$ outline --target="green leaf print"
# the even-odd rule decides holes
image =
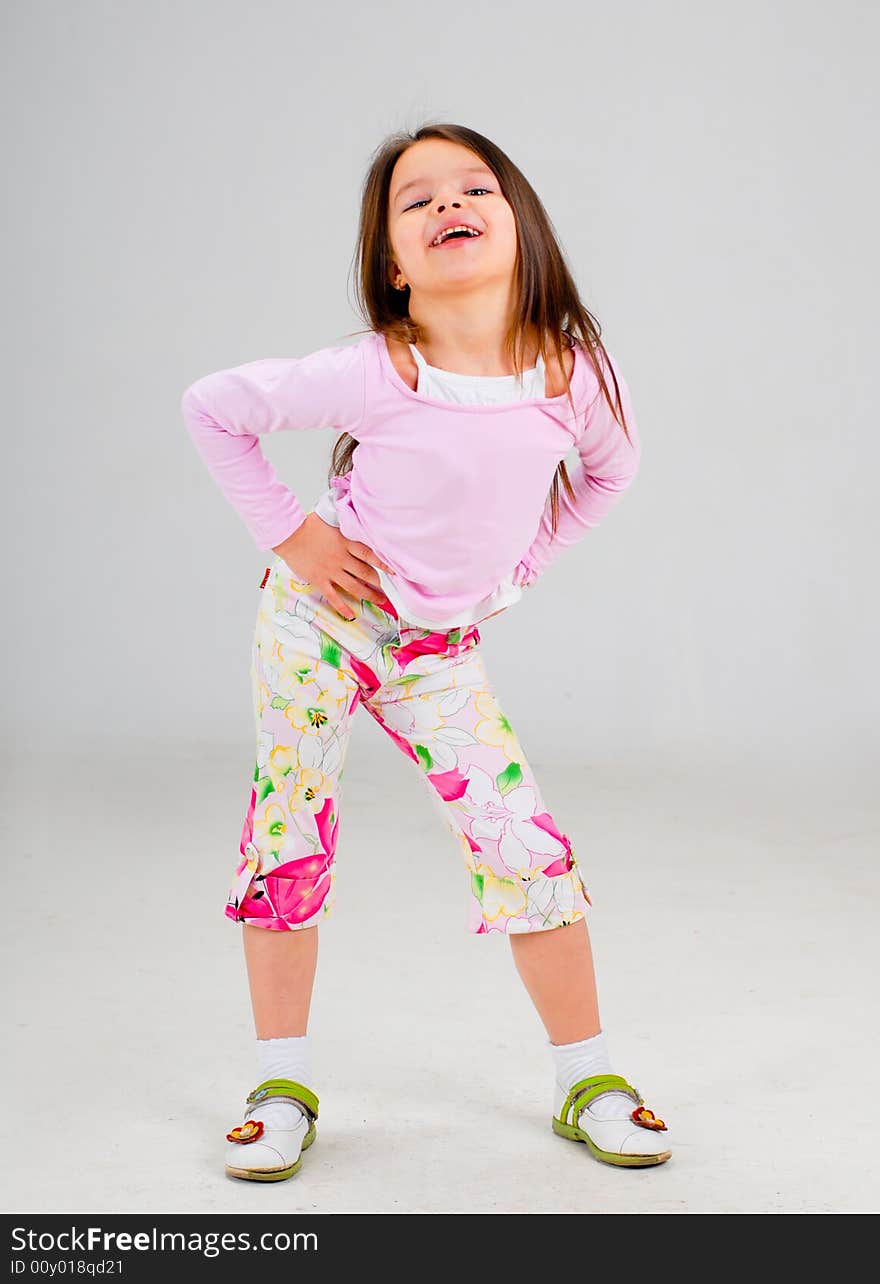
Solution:
[[[339,645],[335,641],[322,631],[319,630],[321,637],[321,650],[320,659],[339,669],[341,664],[341,650]]]
[[[484,883],[484,877],[483,875],[471,872],[471,883],[473,892],[478,900],[482,900]]]
[[[258,781],[260,768],[259,767],[259,762],[257,761],[254,768],[253,778],[252,778],[254,782]]]
[[[496,783],[501,794],[503,795],[515,788],[522,782],[522,772],[520,766],[517,762],[512,762],[505,770],[496,776]]]
[[[275,709],[284,710],[292,702],[285,697],[276,695],[272,699],[269,707]]]
[[[411,674],[409,675],[405,675],[388,683],[387,685],[401,685],[406,686],[415,683],[423,675],[417,674]]]
[[[433,760],[432,756],[427,748],[420,744],[415,744],[414,750],[425,771],[429,771],[433,765]]]
[[[274,791],[274,786],[270,777],[266,776],[257,782],[258,787],[256,800],[257,804],[262,803],[267,796]]]
[[[362,600],[361,604],[364,612],[368,614],[381,625],[386,625],[391,618],[388,613],[371,600],[367,598]]]

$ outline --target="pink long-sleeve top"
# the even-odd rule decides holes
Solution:
[[[408,387],[392,363],[384,335],[373,331],[355,344],[322,348],[302,357],[263,358],[204,376],[187,388],[180,402],[185,424],[215,483],[239,513],[260,550],[277,548],[305,520],[306,512],[261,450],[259,437],[276,431],[318,428],[350,433],[358,442],[350,472],[332,481],[340,532],[348,539],[364,542],[392,567],[396,598],[411,607],[410,619],[442,622],[462,617],[512,573],[513,584],[531,585],[564,548],[574,545],[611,510],[636,474],[642,450],[627,385],[611,353],[630,439],[613,415],[583,346],[576,341],[571,382],[574,416],[565,395],[487,404],[465,404],[441,400]],[[575,500],[560,486],[557,532],[551,537],[549,492],[556,467],[574,446],[579,466],[568,468]],[[604,373],[613,397],[613,382],[606,366]]]

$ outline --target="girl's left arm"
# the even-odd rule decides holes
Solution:
[[[547,568],[563,549],[575,545],[611,511],[635,477],[640,462],[641,444],[628,387],[614,359],[609,354],[620,392],[620,398],[629,434],[628,439],[596,380],[596,393],[586,413],[586,424],[577,443],[578,468],[568,470],[576,498],[571,500],[563,485],[559,486],[558,526],[555,536],[551,535],[550,503],[548,498],[535,539],[514,573],[514,582],[530,586]],[[603,371],[610,394],[614,398],[614,383],[606,362]]]

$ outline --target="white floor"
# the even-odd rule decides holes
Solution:
[[[575,845],[594,901],[590,922],[603,1020],[615,1063],[670,1125],[674,1157],[654,1170],[611,1169],[550,1130],[551,1068],[545,1035],[501,937],[469,935],[464,928],[466,881],[460,856],[406,762],[366,719],[349,752],[339,844],[336,918],[323,927],[311,1021],[320,1109],[317,1140],[294,1179],[274,1185],[235,1181],[223,1172],[224,1136],[256,1081],[251,1016],[239,928],[222,915],[249,788],[250,750],[114,749],[74,760],[67,745],[41,758],[18,757],[4,766],[4,913],[3,1208],[5,1212],[318,1211],[877,1211],[880,1203],[877,1001],[878,833],[876,774],[843,761],[800,772],[707,751],[696,761],[533,762],[550,808]],[[427,932],[411,914],[430,899],[437,907]]]

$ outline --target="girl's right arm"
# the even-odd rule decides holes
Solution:
[[[294,493],[282,483],[260,447],[259,436],[285,430],[329,428],[356,434],[365,409],[365,374],[363,345],[323,348],[301,358],[265,358],[203,376],[184,391],[180,406],[188,432],[219,489],[241,516],[258,548],[268,552],[284,542],[304,521],[306,514]]]
[[[349,607],[338,594],[337,586],[357,596],[380,602],[384,597],[373,564],[393,573],[366,544],[349,540],[314,514],[307,514],[291,489],[282,483],[260,447],[259,436],[278,431],[328,427],[356,435],[365,410],[365,373],[363,344],[323,348],[301,358],[263,358],[201,377],[184,391],[180,407],[190,436],[219,489],[241,516],[259,549],[275,551],[320,590],[341,614],[349,615]]]

